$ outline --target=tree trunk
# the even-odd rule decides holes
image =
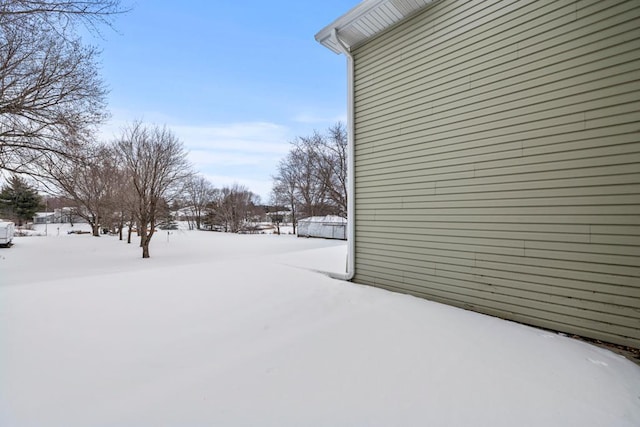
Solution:
[[[149,247],[151,239],[154,233],[155,227],[155,220],[151,219],[149,227],[145,226],[139,228],[141,235],[141,241],[140,245],[142,248],[142,258],[150,258]]]
[[[100,228],[99,224],[96,223],[98,222],[95,222],[91,224],[92,229],[92,233],[94,237],[100,237]]]
[[[293,230],[293,234],[296,235],[297,219],[295,208],[293,208],[291,212],[291,219]]]
[[[142,258],[144,259],[146,258],[150,258],[149,249],[149,243],[150,243],[148,238],[146,238],[142,243]]]
[[[147,239],[147,232],[146,225],[142,226],[139,225],[138,228],[138,235],[140,238],[140,247],[144,247],[146,239]]]

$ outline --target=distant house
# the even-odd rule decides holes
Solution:
[[[525,323],[640,348],[640,1],[541,1],[366,0],[316,34],[316,39],[329,49],[348,56],[350,89],[349,124],[355,161],[353,280]]]
[[[34,215],[33,220],[33,224],[58,223],[83,223],[87,221],[76,214],[77,208],[65,207],[62,208],[57,208],[52,212],[38,212]]]
[[[281,211],[267,212],[266,212],[265,216],[269,221],[274,222],[278,218],[279,222],[286,223],[291,223],[292,221],[292,214],[290,210],[279,210]]]
[[[33,219],[33,223],[36,224],[54,223],[58,221],[55,221],[56,217],[54,212],[38,212],[34,215]]]

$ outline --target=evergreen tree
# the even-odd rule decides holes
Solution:
[[[27,181],[14,174],[2,188],[0,192],[0,211],[3,216],[15,221],[20,226],[25,222],[31,220],[35,214],[43,206],[42,198],[33,187],[30,186]]]

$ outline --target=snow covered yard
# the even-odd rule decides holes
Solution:
[[[406,296],[334,280],[311,270],[344,271],[345,242],[267,235],[237,235],[184,231],[160,232],[151,244],[151,259],[143,260],[136,244],[127,245],[113,237],[57,234],[49,229],[49,236],[17,238],[14,247],[0,250],[0,426],[506,426],[640,426],[640,367],[613,353],[560,335]]]

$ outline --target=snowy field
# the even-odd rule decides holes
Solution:
[[[158,232],[151,244],[151,259],[142,261],[140,249],[109,236],[70,235],[49,225],[47,237],[16,237],[14,247],[0,250],[0,426],[181,426],[640,426],[640,367],[609,351],[553,333],[403,295],[334,280],[313,270],[344,272],[346,246],[344,242],[269,235],[239,235],[186,231]]]

